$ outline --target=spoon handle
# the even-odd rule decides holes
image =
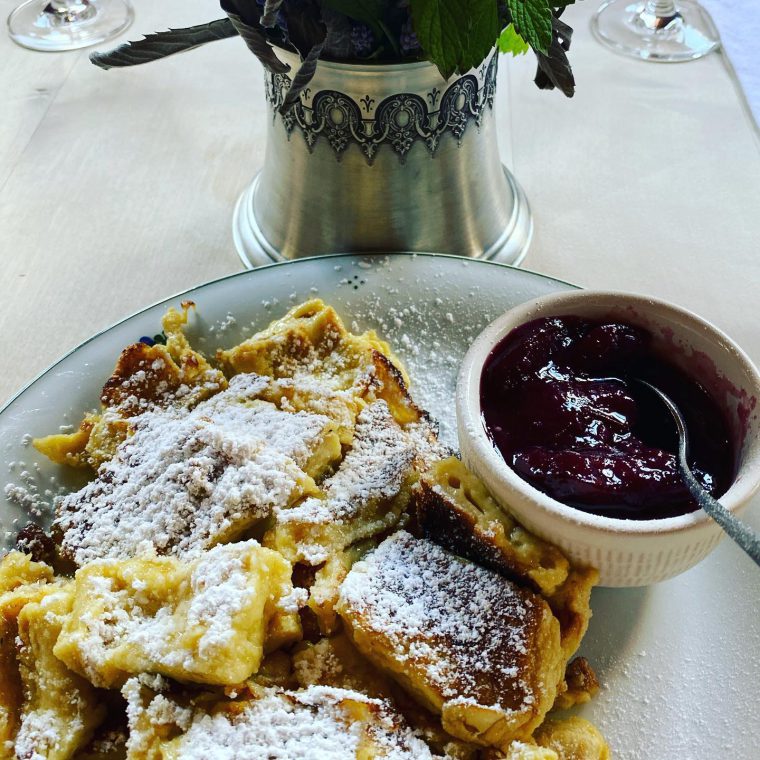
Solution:
[[[760,565],[760,536],[751,528],[735,516],[705,490],[695,478],[688,465],[688,437],[681,417],[674,416],[679,435],[678,458],[678,463],[680,474],[692,496],[703,510],[750,556],[759,567]]]
[[[702,488],[686,465],[685,454],[682,450],[684,446],[679,446],[679,470],[690,492],[699,505],[755,562],[760,567],[760,537],[745,523],[735,516]]]

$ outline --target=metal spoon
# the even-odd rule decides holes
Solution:
[[[675,422],[679,441],[677,458],[680,475],[692,496],[699,505],[760,567],[760,535],[730,512],[704,489],[694,476],[687,462],[688,450],[688,434],[684,418],[673,400],[657,387],[642,379],[636,378],[637,382],[656,394],[667,408]]]

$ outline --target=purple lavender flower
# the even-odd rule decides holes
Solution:
[[[370,27],[364,24],[356,22],[352,22],[351,31],[351,41],[354,53],[358,57],[366,57],[372,53],[376,45],[375,35]]]
[[[400,36],[399,43],[401,52],[405,55],[410,55],[418,53],[421,49],[421,46],[412,26],[411,18],[408,18],[402,26]]]

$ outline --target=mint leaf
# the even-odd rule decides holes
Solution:
[[[529,44],[522,38],[516,30],[513,24],[509,24],[502,32],[498,40],[498,46],[501,53],[510,53],[514,56],[526,54],[530,48]]]
[[[388,5],[387,0],[322,0],[325,6],[350,18],[365,24],[377,30],[386,10]]]
[[[464,19],[468,19],[466,40],[462,47],[462,54],[457,68],[461,74],[480,65],[494,47],[500,32],[499,16],[497,3],[492,0],[472,0],[461,4],[470,6]],[[462,20],[460,15],[459,23],[461,27]]]
[[[493,0],[410,0],[413,25],[420,43],[428,58],[437,66],[443,77],[447,79],[456,71],[463,73],[482,62],[496,42],[500,31],[497,3]]]
[[[552,41],[552,10],[548,4],[547,0],[508,0],[508,6],[515,28],[523,39],[528,42],[534,50],[546,54]]]

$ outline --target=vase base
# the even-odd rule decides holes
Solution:
[[[505,175],[513,200],[513,205],[509,220],[499,238],[484,251],[460,254],[467,257],[487,259],[502,263],[518,266],[527,254],[533,235],[533,220],[527,196],[515,178],[507,168],[503,166]],[[239,197],[234,210],[232,225],[233,238],[236,249],[245,267],[250,269],[295,257],[285,256],[266,239],[255,216],[253,199],[261,175],[259,173]],[[396,252],[398,251],[383,250],[385,251],[366,251],[367,255]],[[434,252],[453,254],[462,253],[454,249]],[[365,250],[349,249],[342,252],[353,253],[365,253]],[[321,253],[328,254],[343,251],[329,250]],[[307,255],[319,255],[314,252]]]

